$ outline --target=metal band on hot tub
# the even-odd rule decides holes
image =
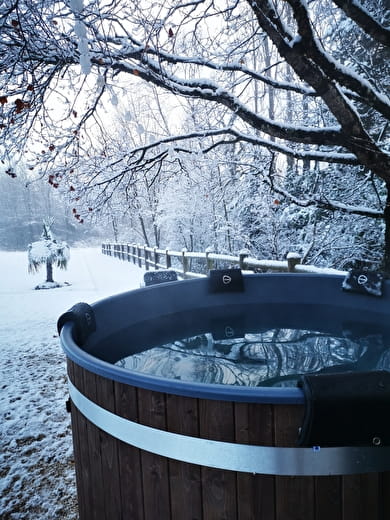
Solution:
[[[239,444],[192,437],[160,430],[125,419],[101,407],[84,396],[69,380],[69,389],[72,402],[89,421],[110,435],[132,446],[158,455],[193,464],[233,471],[274,475],[288,475],[292,476],[305,475],[339,475],[385,471],[390,469],[390,447],[291,448],[287,447],[274,447]]]

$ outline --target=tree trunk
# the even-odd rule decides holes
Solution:
[[[141,225],[142,233],[146,247],[150,247],[150,244],[147,233],[146,228],[145,222],[142,216],[142,215],[139,214],[139,220]]]
[[[157,224],[156,225],[155,216],[153,213],[153,228],[155,241],[155,245],[158,249],[160,246],[160,231]]]
[[[53,277],[53,269],[52,262],[49,260],[47,260],[46,263],[46,282],[54,282]]]
[[[114,217],[112,220],[112,226],[114,234],[114,237],[115,243],[118,243],[118,239],[119,235],[118,230],[118,226],[117,219]]]
[[[390,276],[390,183],[388,183],[386,187],[387,187],[387,193],[386,204],[384,212],[385,233],[384,244],[383,267],[383,271]]]

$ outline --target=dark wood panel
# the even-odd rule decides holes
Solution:
[[[382,504],[382,508],[381,512],[382,516],[381,520],[386,520],[390,519],[390,472],[386,472],[381,474],[381,484]]]
[[[382,501],[381,520],[388,520],[390,517],[390,471],[386,471],[385,473],[381,473],[381,487]]]
[[[145,520],[167,519],[171,518],[168,459],[148,452],[141,451],[141,464],[144,495],[144,504]],[[162,430],[166,430],[166,408],[165,395],[160,393],[142,389],[138,389],[138,397],[139,419],[141,424],[145,424]]]
[[[87,484],[86,480],[83,475],[81,467],[82,466],[81,462],[82,458],[81,443],[80,439],[83,439],[83,430],[82,425],[80,422],[80,414],[76,407],[71,404],[71,419],[72,435],[74,459],[78,502],[79,518],[82,520],[86,518],[86,507],[85,500]],[[67,369],[68,375],[73,384],[75,384],[75,365],[68,357],[67,362]],[[86,423],[83,427],[86,428]],[[88,465],[89,467],[89,460]]]
[[[233,520],[237,520],[237,496],[236,473],[231,471],[227,471],[205,467],[202,468],[203,510],[204,519]],[[222,401],[213,401],[199,400],[199,406],[200,428],[200,437],[205,438],[228,442],[235,442],[235,437],[234,407],[233,403]]]
[[[116,412],[118,415],[135,422],[139,422],[138,413],[138,397],[136,388],[119,382],[114,382],[115,408]]]
[[[275,506],[274,502],[275,480],[273,476],[263,475],[255,475],[244,473],[237,473],[237,520],[246,520],[252,518],[263,518],[269,520],[275,519]],[[241,444],[262,445],[268,446],[272,445],[274,436],[273,427],[273,409],[272,405],[264,405],[256,403],[251,404],[243,403],[235,403],[235,412],[236,442]]]
[[[201,467],[195,465],[173,460],[169,460],[169,481],[172,519],[189,520],[199,520],[203,519],[202,504]]]
[[[256,403],[235,403],[235,417],[236,441],[245,444],[249,444],[265,446],[272,446],[274,443],[274,430],[273,409],[273,405]]]
[[[79,517],[80,520],[88,520],[90,512],[92,508],[92,494],[91,473],[92,469],[90,464],[88,451],[84,449],[84,444],[87,437],[87,422],[76,408],[72,413],[72,418],[73,438],[75,458],[75,463]]]
[[[101,430],[98,430],[100,439],[101,463],[101,467],[104,493],[105,511],[105,519],[110,520],[116,518],[121,518],[121,489],[119,465],[118,454],[118,443],[117,439]],[[96,375],[96,398],[99,405],[115,414],[115,405],[114,382]]]
[[[315,519],[314,481],[314,477],[276,477],[276,516],[277,520],[283,520],[287,518],[290,520],[294,520]]]
[[[72,427],[80,516],[80,520],[126,519],[137,520],[255,520],[259,519],[274,520],[388,520],[390,516],[390,473],[331,477],[279,477],[232,472],[189,464],[141,451],[106,434],[92,424],[73,406],[72,411]],[[108,380],[90,373],[68,360],[69,377],[78,389],[90,399],[118,415],[158,429],[209,439],[244,444],[287,446],[295,446],[303,412],[303,406],[234,403],[174,396],[135,388]]]
[[[120,463],[119,468],[120,479],[122,519],[143,520],[144,516],[143,503],[143,487],[141,465],[141,457],[140,450],[126,443],[118,441],[118,455]],[[114,383],[115,403],[117,414],[132,421],[138,422],[138,413],[137,392],[136,388],[116,382]]]
[[[170,459],[169,462],[170,490],[172,518],[177,518],[181,520],[202,520],[202,499],[201,470],[200,466],[177,461]],[[171,395],[166,395],[167,413],[167,427],[170,432],[196,437],[199,437],[199,419],[198,400],[193,398]]]
[[[199,437],[199,416],[198,399],[170,394],[166,394],[167,418],[167,425],[170,432]]]
[[[287,518],[290,520],[300,520],[304,519],[315,518],[315,496],[314,477],[290,477],[275,477],[275,484],[276,518],[281,520]],[[302,421],[303,407],[296,405],[274,405],[274,420],[275,442],[275,446],[284,446],[297,447],[298,430]]]
[[[201,437],[214,440],[230,442],[234,442],[235,438],[234,403],[226,401],[207,400],[201,399],[199,401],[199,422],[200,420],[199,432]]]
[[[80,520],[84,520],[101,519],[104,512],[104,494],[102,486],[100,440],[96,427],[86,420],[84,416],[73,406],[73,413],[77,422],[78,436],[78,451],[80,459],[76,463],[82,483],[80,487],[79,505],[80,513]],[[75,363],[73,369],[74,384],[82,394],[96,392],[95,380],[93,375],[84,370]]]
[[[91,469],[90,479],[91,491],[91,510],[88,518],[92,519],[101,520],[106,518],[105,511],[105,501],[104,478],[102,467],[102,460],[101,441],[100,430],[94,425],[87,420],[87,430],[86,443],[85,441],[81,449],[88,451]],[[84,370],[83,373],[84,386],[83,391],[84,395],[88,395],[94,402],[97,402],[96,387],[96,375]]]
[[[343,477],[343,520],[382,520],[382,502],[383,498],[381,490],[380,479],[380,474],[375,473],[369,474],[351,475]]]
[[[237,520],[260,519],[275,520],[275,498],[274,494],[275,488],[274,477],[267,475],[255,475],[244,473],[237,473]]]
[[[138,399],[138,404],[139,422],[142,424],[161,429],[166,430],[166,398],[165,394],[144,389],[139,388],[137,391]]]
[[[302,423],[304,408],[300,405],[274,405],[274,420],[275,446],[284,446],[297,447],[298,431]]]
[[[88,519],[92,506],[93,497],[92,493],[91,472],[92,470],[88,450],[84,448],[88,437],[88,422],[73,404],[72,407],[72,420],[74,420],[76,427],[76,434],[73,439],[77,446],[75,453],[78,453],[78,457],[75,462],[76,468],[76,475],[79,477],[77,482],[80,520]],[[79,390],[83,393],[84,383],[84,376],[83,371],[78,365],[74,364],[73,369],[72,381]]]
[[[314,478],[315,496],[315,501],[316,513],[315,520],[342,520],[343,511],[342,510],[342,477],[336,476],[322,476]]]

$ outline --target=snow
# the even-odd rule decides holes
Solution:
[[[68,395],[66,381],[65,357],[60,347],[56,327],[57,318],[77,302],[92,303],[112,294],[139,287],[143,278],[143,271],[132,264],[103,255],[98,248],[72,249],[68,271],[54,269],[54,277],[61,283],[70,283],[58,289],[39,291],[33,289],[45,277],[43,272],[28,274],[27,252],[0,252],[0,443],[0,516],[2,520],[21,520],[34,518],[38,520],[77,520],[77,513],[75,481],[70,421],[65,405]]]
[[[53,264],[56,264],[61,267],[66,265],[70,258],[70,253],[68,244],[66,242],[49,239],[44,239],[31,243],[28,247],[28,258],[30,266],[30,270],[38,270],[40,265],[42,264],[46,265],[46,261],[50,259]]]
[[[288,252],[286,258],[289,259],[300,259],[301,257],[302,256],[298,253],[294,252]]]
[[[339,275],[346,276],[348,272],[346,271],[336,269],[332,268],[326,268],[299,264],[294,267],[295,272],[300,273],[324,274],[333,275]]]
[[[83,0],[70,0],[70,7],[74,14],[75,13],[74,33],[76,37],[78,44],[78,48],[81,71],[83,74],[88,75],[91,70],[91,59],[89,51],[88,41],[87,36],[87,31],[86,27],[84,23],[79,17],[84,9]]]

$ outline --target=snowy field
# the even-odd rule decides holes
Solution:
[[[34,290],[35,286],[46,279],[44,270],[32,275],[27,272],[27,252],[0,252],[0,478],[0,520],[77,520],[77,512],[75,481],[70,422],[70,415],[66,412],[65,405],[67,397],[65,357],[60,347],[56,327],[58,317],[76,303],[81,301],[91,303],[112,294],[139,287],[143,277],[143,271],[132,264],[102,255],[99,249],[76,249],[71,251],[71,259],[67,271],[54,270],[54,279],[62,283],[66,281],[72,285],[50,290]]]

